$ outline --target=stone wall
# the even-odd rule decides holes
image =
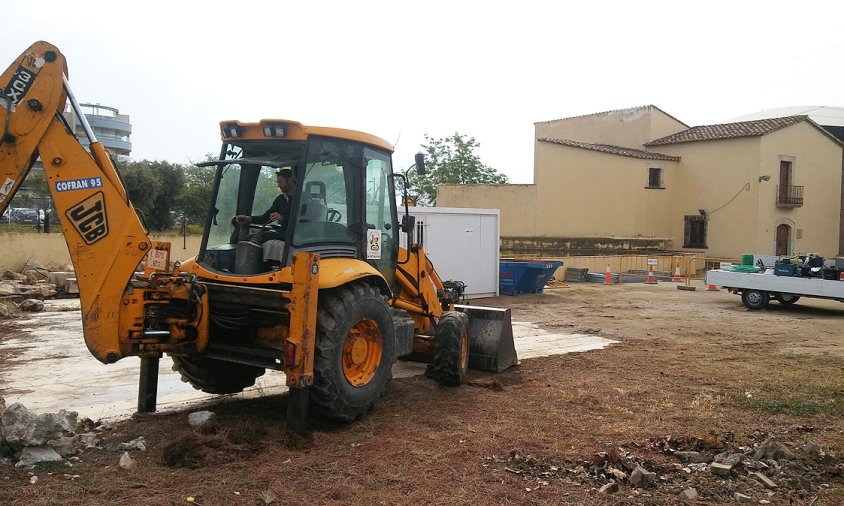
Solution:
[[[29,258],[34,258],[50,270],[68,270],[67,266],[71,263],[70,257],[64,237],[61,233],[42,234],[36,233],[5,233],[0,230],[0,272],[7,270],[19,272]],[[189,235],[185,238],[180,235],[151,235],[151,240],[171,242],[171,261],[188,259],[196,255],[199,250],[202,236],[194,235]]]

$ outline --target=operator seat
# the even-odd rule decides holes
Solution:
[[[328,208],[327,204],[325,183],[321,181],[308,181],[305,186],[301,207],[302,212],[301,216],[309,222],[313,223],[324,222],[327,220],[327,214]]]

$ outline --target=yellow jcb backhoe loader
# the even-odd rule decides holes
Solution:
[[[516,363],[509,310],[454,305],[422,247],[413,242],[414,221],[405,208],[400,222],[396,202],[407,202],[407,180],[403,197],[397,199],[395,181],[405,176],[393,172],[390,143],[357,131],[309,126],[290,120],[263,120],[257,123],[221,122],[222,145],[219,160],[205,164],[216,169],[212,198],[199,255],[183,263],[169,261],[169,244],[151,241],[106,151],[96,139],[69,88],[65,58],[54,46],[40,41],[25,51],[0,78],[0,115],[0,212],[4,211],[36,159],[40,157],[76,273],[80,292],[84,338],[92,355],[107,364],[128,356],[141,357],[138,412],[155,411],[158,359],[167,352],[185,381],[206,392],[222,394],[241,392],[268,369],[283,371],[290,391],[287,416],[290,430],[304,431],[307,412],[334,419],[352,420],[366,413],[384,391],[397,357],[429,359],[429,376],[445,385],[460,385],[469,367],[500,371]],[[294,177],[288,216],[280,223],[235,218],[262,214],[278,195],[277,172],[289,169]],[[68,98],[90,141],[90,153],[82,146],[61,114]],[[424,173],[424,159],[417,155],[417,170]],[[400,233],[405,235],[407,248],[399,247]]]

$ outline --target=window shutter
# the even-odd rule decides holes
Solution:
[[[708,220],[706,216],[696,215],[686,215],[684,218],[684,248],[707,248],[707,224]]]
[[[648,188],[660,188],[663,186],[662,181],[662,168],[651,167],[649,169]]]

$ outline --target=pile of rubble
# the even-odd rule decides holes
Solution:
[[[690,451],[670,437],[658,441],[650,440],[633,446],[661,452],[666,459],[645,460],[614,445],[610,451],[596,453],[591,459],[556,462],[512,451],[506,456],[487,457],[486,467],[497,468],[524,477],[528,492],[555,482],[588,487],[593,494],[623,494],[635,496],[671,496],[681,501],[699,499],[703,500],[768,503],[786,498],[804,499],[820,497],[830,488],[830,484],[844,479],[844,459],[826,452],[818,445],[805,439],[802,443],[784,442],[756,430],[751,436],[753,443],[744,446],[721,442],[718,448],[708,447]]]
[[[17,312],[22,311],[38,312],[44,309],[43,300],[61,296],[78,296],[78,287],[74,273],[70,271],[63,271],[51,272],[35,259],[29,259],[20,272],[6,271],[0,275],[0,319],[7,319],[13,317]]]
[[[125,442],[110,424],[85,418],[79,419],[77,412],[61,410],[57,413],[35,414],[18,402],[6,407],[4,399],[0,396],[0,465],[13,465],[29,472],[30,483],[34,484],[38,482],[39,465],[48,465],[51,472],[58,466],[66,468],[65,478],[72,480],[80,477],[72,471],[87,451],[100,451],[113,452],[115,461],[120,469],[133,470],[137,468],[137,463],[131,453],[147,451],[147,443],[143,435]],[[197,411],[188,414],[188,425],[198,434],[214,433],[218,427],[216,414],[209,411]]]
[[[18,402],[6,407],[4,399],[0,398],[0,464],[10,465],[30,471],[30,482],[34,484],[39,480],[34,471],[37,465],[47,463],[55,463],[67,468],[66,478],[73,479],[80,477],[72,473],[72,469],[85,451],[93,449],[103,449],[121,453],[118,463],[120,468],[129,470],[135,468],[136,464],[130,455],[129,451],[146,451],[146,443],[143,436],[124,443],[102,445],[103,432],[112,430],[110,425],[85,418],[79,419],[77,412],[61,410],[57,413],[35,414]]]

